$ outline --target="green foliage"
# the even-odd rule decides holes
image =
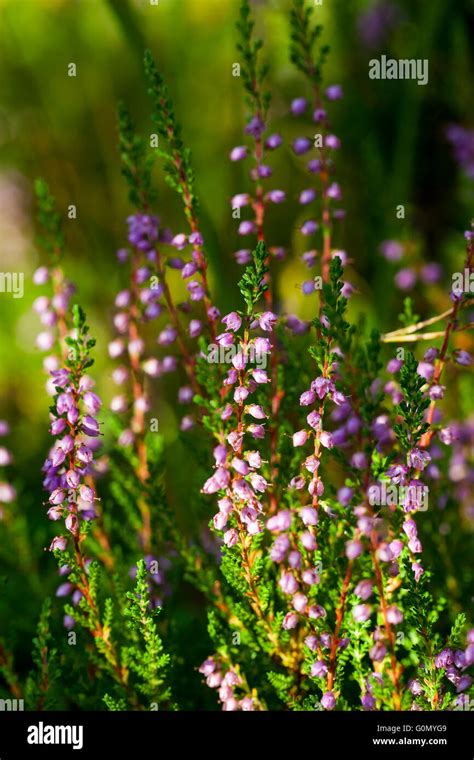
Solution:
[[[144,560],[138,560],[137,565],[137,570],[135,590],[127,593],[128,604],[124,611],[132,644],[122,648],[122,657],[124,666],[137,676],[136,687],[139,693],[145,697],[150,709],[156,709],[151,705],[169,706],[170,690],[165,684],[166,670],[169,663],[169,657],[164,651],[163,644],[156,627],[156,620],[159,610],[151,608],[147,576],[147,569]]]
[[[48,185],[43,178],[36,179],[34,187],[38,209],[38,220],[42,229],[42,234],[37,237],[39,246],[45,250],[53,264],[58,264],[61,260],[64,254],[65,244],[61,214],[56,209],[56,202],[54,196],[50,193]]]
[[[60,677],[60,669],[57,648],[52,646],[53,638],[50,628],[51,606],[51,601],[48,597],[43,604],[37,630],[37,635],[33,640],[32,657],[36,670],[28,676],[25,687],[25,700],[29,709],[43,710],[54,709],[57,699],[55,692],[55,686]]]
[[[427,381],[417,373],[418,363],[413,354],[408,352],[400,373],[400,384],[403,395],[403,399],[396,409],[404,421],[402,423],[394,425],[394,431],[404,448],[408,449],[416,444],[429,427],[428,423],[423,422],[424,414],[430,402],[421,390]]]
[[[136,133],[133,121],[129,112],[123,103],[119,103],[118,110],[119,148],[122,164],[122,173],[130,187],[129,198],[132,204],[140,210],[146,210],[156,197],[151,185],[151,174],[154,160],[153,155],[148,154],[145,141]]]
[[[269,271],[266,263],[267,257],[266,247],[264,242],[260,240],[252,253],[252,263],[246,267],[244,274],[239,283],[239,288],[243,298],[247,306],[247,314],[251,315],[256,305],[265,292],[268,288],[268,283],[264,281],[265,274]]]
[[[167,183],[181,195],[188,218],[190,214],[198,212],[198,200],[194,190],[194,173],[191,160],[191,152],[183,143],[181,126],[175,118],[174,106],[163,77],[158,71],[154,60],[151,51],[147,50],[144,57],[145,72],[149,87],[148,91],[153,103],[152,119],[157,128],[159,134],[168,146],[168,150],[161,148],[156,148],[156,154],[165,160],[165,178]]]
[[[259,65],[259,54],[264,42],[260,39],[253,39],[253,34],[255,23],[252,19],[250,5],[248,0],[242,0],[240,8],[240,20],[235,24],[239,34],[239,41],[236,49],[242,54],[243,60],[241,67],[241,75],[244,88],[247,93],[246,101],[251,113],[259,116],[264,120],[271,100],[270,91],[263,91],[262,87],[268,72],[268,65]]]
[[[297,69],[316,85],[321,85],[324,64],[330,49],[328,45],[321,45],[318,50],[318,44],[323,32],[322,24],[311,24],[314,8],[310,5],[306,5],[304,0],[293,0],[293,4],[290,14],[291,34],[290,59]]]

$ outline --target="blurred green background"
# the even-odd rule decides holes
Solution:
[[[126,243],[126,217],[131,211],[117,153],[116,102],[124,99],[144,136],[153,132],[142,67],[143,48],[150,47],[169,86],[186,142],[192,151],[211,267],[211,282],[218,306],[229,308],[238,304],[236,284],[240,270],[231,254],[245,244],[237,236],[229,202],[232,195],[249,189],[245,166],[228,162],[229,150],[241,141],[245,114],[240,80],[232,77],[232,64],[239,60],[234,46],[238,0],[161,0],[154,6],[147,0],[0,0],[0,270],[25,272],[25,297],[14,301],[10,294],[0,294],[0,418],[8,418],[13,430],[7,445],[15,452],[17,482],[34,547],[44,547],[49,528],[39,501],[41,464],[48,446],[47,407],[41,357],[33,344],[40,325],[30,306],[41,290],[34,287],[30,276],[43,259],[36,246],[32,186],[35,176],[45,177],[64,215],[68,249],[65,272],[75,282],[97,340],[95,375],[99,391],[109,400],[111,366],[105,350],[111,331],[113,300],[122,280],[114,251]],[[474,0],[406,0],[378,3],[355,0],[326,0],[318,7],[332,51],[325,75],[326,84],[341,83],[346,97],[332,106],[331,121],[343,144],[337,158],[337,178],[342,187],[347,215],[334,244],[346,250],[355,264],[348,277],[361,292],[351,308],[364,314],[381,329],[395,329],[404,295],[392,287],[394,268],[379,253],[380,242],[392,238],[405,241],[408,253],[405,265],[434,260],[442,264],[445,276],[440,284],[417,286],[413,294],[417,312],[423,315],[446,308],[451,272],[459,270],[463,256],[462,232],[474,214],[474,184],[456,163],[444,130],[452,123],[474,129],[474,47]],[[302,298],[300,285],[308,275],[298,256],[306,249],[297,225],[309,215],[297,206],[298,194],[312,182],[289,147],[292,139],[305,131],[303,122],[288,115],[291,98],[307,94],[306,85],[288,62],[288,0],[255,1],[258,33],[265,39],[264,56],[270,63],[271,131],[282,131],[286,143],[270,157],[275,177],[267,186],[286,190],[288,202],[270,211],[270,243],[288,248],[287,260],[277,265],[279,298],[282,308],[310,318],[315,301]],[[398,58],[428,58],[430,81],[424,88],[411,81],[370,81],[367,62],[383,53]],[[178,198],[165,185],[159,164],[155,176],[158,193],[156,212],[175,233],[185,229]],[[25,565],[35,570],[29,582],[40,583],[36,570],[45,560],[40,548],[36,556],[24,556]],[[387,23],[374,24],[366,14],[384,11],[379,6],[391,7]],[[174,420],[175,410],[163,401],[159,419]],[[65,212],[70,203],[77,207],[77,219],[68,221]],[[396,219],[396,205],[405,204],[406,219]],[[68,77],[69,63],[76,64],[77,77]],[[174,437],[177,424],[168,426],[167,436]],[[25,621],[24,634],[30,636],[31,623]]]

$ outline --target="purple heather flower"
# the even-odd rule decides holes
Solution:
[[[373,696],[373,695],[368,692],[366,692],[361,698],[361,702],[364,709],[365,710],[369,711],[375,709],[376,705],[376,700]]]
[[[340,148],[341,146],[341,142],[339,138],[335,135],[327,135],[324,141],[325,147],[336,150]]]
[[[387,608],[387,620],[390,624],[397,625],[401,623],[403,619],[403,614],[400,610],[396,605],[392,605]]]
[[[267,529],[272,532],[280,532],[288,530],[291,524],[291,512],[288,510],[283,510],[270,517],[266,525]]]
[[[432,284],[437,282],[441,279],[442,275],[442,269],[440,265],[434,262],[432,262],[423,266],[421,270],[420,276],[422,281],[428,284]]]
[[[317,660],[312,664],[311,669],[311,676],[313,677],[320,678],[324,677],[327,673],[328,669],[325,663],[321,660]]]
[[[244,221],[239,224],[239,235],[255,235],[257,232],[257,226],[255,222],[249,221]]]
[[[274,133],[276,134],[269,135],[266,140],[265,143],[265,147],[270,150],[273,150],[279,147],[282,143],[282,138],[280,134]]]
[[[352,540],[347,542],[346,543],[346,547],[345,552],[348,559],[351,560],[356,559],[363,551],[363,545],[361,541],[357,540]]]
[[[383,256],[389,261],[397,261],[401,259],[403,255],[404,251],[403,245],[399,242],[395,240],[385,240],[380,245],[380,250]]]
[[[354,593],[358,596],[364,601],[368,599],[372,595],[373,591],[373,585],[372,581],[366,579],[359,582],[355,588]]]
[[[235,146],[230,153],[230,161],[236,161],[244,159],[247,155],[249,149],[245,146]]]
[[[343,93],[341,85],[335,84],[337,85],[332,85],[327,88],[325,92],[326,97],[330,100],[333,101],[343,98]]]
[[[356,622],[364,622],[368,620],[372,613],[372,609],[370,605],[364,604],[359,604],[354,606],[352,610],[352,614]]]
[[[411,268],[407,267],[399,270],[399,271],[395,276],[395,284],[399,289],[404,291],[408,291],[412,289],[416,283],[416,272]]]
[[[448,648],[446,648],[436,655],[434,659],[434,663],[436,668],[445,668],[453,664],[454,660],[454,654],[452,650]]]
[[[409,451],[407,457],[409,466],[420,471],[424,470],[431,460],[431,457],[429,453],[416,447]]]
[[[312,188],[311,188],[301,191],[299,198],[299,204],[306,205],[310,203],[315,200],[316,196],[316,191]]]
[[[303,446],[306,442],[308,439],[308,432],[305,430],[301,430],[295,433],[294,433],[292,438],[293,442],[293,446],[296,447]]]
[[[385,644],[378,642],[370,649],[369,654],[370,658],[375,662],[379,662],[383,660],[387,654],[387,650]]]
[[[305,111],[307,106],[307,102],[304,97],[294,98],[291,104],[291,111],[293,115],[297,116],[302,115]]]
[[[463,366],[470,366],[472,363],[472,358],[470,354],[466,351],[462,350],[457,350],[453,352],[454,361],[459,364]]]
[[[256,139],[260,138],[265,128],[265,125],[261,118],[257,116],[253,116],[249,122],[246,126],[244,131],[248,134],[250,134]]]
[[[281,190],[276,189],[268,192],[266,196],[267,200],[273,203],[278,204],[284,202],[286,198],[285,192]]]
[[[334,695],[333,692],[329,691],[322,696],[321,701],[321,705],[327,710],[331,710],[334,708],[336,704],[336,700]]]
[[[304,137],[294,139],[292,147],[296,155],[301,155],[307,152],[311,149],[312,145],[312,141],[308,138]]]
[[[314,234],[317,230],[318,229],[318,225],[316,221],[312,220],[306,220],[301,227],[301,233],[304,235],[310,235]]]

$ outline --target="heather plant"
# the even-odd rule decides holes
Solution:
[[[139,133],[124,103],[118,109],[118,149],[131,205],[125,246],[117,251],[120,288],[111,307],[112,338],[107,347],[114,389],[107,412],[95,389],[93,352],[98,349],[81,304],[81,293],[66,277],[69,255],[60,214],[45,182],[36,185],[44,264],[34,273],[34,283],[50,290],[33,302],[43,327],[36,346],[47,353],[50,446],[43,469],[47,519],[55,524],[48,552],[49,572],[61,581],[41,609],[29,675],[16,674],[14,652],[0,641],[0,676],[13,697],[24,695],[30,709],[69,708],[155,710],[205,707],[227,710],[471,710],[474,631],[463,606],[473,569],[455,564],[458,525],[472,529],[472,423],[467,335],[471,325],[472,290],[448,284],[440,313],[418,316],[412,298],[405,298],[399,327],[382,335],[355,310],[357,272],[349,253],[337,247],[339,228],[345,217],[335,159],[345,148],[331,126],[332,106],[344,96],[340,85],[325,81],[329,48],[311,3],[293,0],[289,18],[290,60],[300,77],[301,94],[292,99],[289,110],[302,132],[290,145],[295,168],[304,160],[310,179],[299,189],[294,226],[302,261],[312,275],[300,286],[310,305],[311,320],[284,310],[279,266],[293,254],[272,238],[270,208],[288,200],[286,190],[267,188],[272,176],[271,155],[286,142],[273,128],[268,69],[249,1],[242,0],[237,28],[238,69],[245,96],[245,143],[230,149],[230,160],[247,166],[249,183],[230,199],[237,234],[251,241],[234,256],[243,269],[233,310],[219,310],[219,287],[213,282],[192,159],[169,90],[150,51],[144,53],[145,78],[152,105],[153,132],[149,140]],[[186,483],[186,504],[178,505],[167,443],[171,436],[160,416],[167,404],[186,408],[177,431]],[[20,505],[9,475],[0,484],[0,518],[5,537],[13,528]],[[183,230],[174,234],[161,219],[160,198],[168,186],[178,194]],[[192,640],[193,615],[179,612],[179,595],[206,609],[206,627]],[[462,272],[473,272],[474,226],[466,231]],[[405,255],[401,242],[382,241],[382,255],[395,263]],[[71,696],[60,689],[60,673],[79,685]],[[0,467],[10,467],[11,453],[0,447]],[[399,289],[407,290],[407,269],[397,272]]]

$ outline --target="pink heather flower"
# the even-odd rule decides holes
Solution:
[[[65,537],[61,536],[55,536],[50,544],[49,551],[59,550],[60,551],[64,551],[66,548],[67,544],[67,540]]]
[[[416,272],[411,268],[407,267],[399,270],[394,279],[396,285],[399,289],[404,291],[408,291],[412,289],[416,283]]]
[[[368,620],[372,613],[372,609],[370,605],[364,604],[359,604],[354,606],[352,610],[352,614],[356,622],[364,622]]]
[[[300,490],[304,488],[305,482],[305,480],[303,476],[296,476],[291,479],[291,480],[288,487],[292,489]]]
[[[361,580],[357,585],[354,591],[355,595],[360,597],[364,601],[368,599],[372,595],[373,589],[373,583],[369,580]]]
[[[265,419],[268,417],[267,416],[260,405],[254,404],[249,405],[246,410],[248,414],[249,414],[256,419]]]
[[[322,400],[326,394],[332,390],[332,384],[331,380],[321,377],[317,377],[311,384],[311,388],[318,396]]]
[[[250,197],[248,193],[240,193],[242,194],[237,194],[233,196],[231,200],[231,204],[232,208],[240,208],[246,206],[250,201]]]
[[[124,353],[125,347],[124,341],[121,339],[117,339],[109,343],[108,348],[109,356],[113,359],[118,357]]]
[[[246,481],[242,479],[238,479],[233,482],[232,487],[233,492],[242,500],[246,501],[254,497],[254,493],[251,487]]]
[[[303,406],[308,406],[314,403],[316,396],[315,392],[312,389],[301,394],[300,399],[300,405]]]
[[[286,614],[284,619],[282,623],[283,630],[290,630],[295,628],[298,622],[298,617],[296,613],[290,612]]]
[[[392,554],[393,559],[396,559],[401,553],[403,549],[403,542],[397,539],[394,539],[389,545],[390,550]]]
[[[228,521],[228,515],[225,513],[220,511],[214,515],[213,519],[213,523],[216,530],[223,530],[226,525]]]
[[[333,440],[332,434],[328,432],[324,431],[322,431],[320,435],[320,439],[321,445],[325,447],[325,448],[332,449],[334,445]]]
[[[238,540],[238,533],[236,529],[233,528],[229,530],[224,534],[224,542],[226,546],[230,548],[236,544],[237,544]]]
[[[232,363],[236,370],[240,371],[244,370],[247,362],[245,355],[245,354],[239,351],[232,359]]]
[[[230,333],[229,332],[225,332],[218,335],[217,335],[216,339],[216,343],[217,343],[221,346],[227,347],[233,345],[234,340],[234,336]]]
[[[390,624],[396,625],[402,622],[403,618],[403,614],[400,610],[396,605],[392,605],[387,608],[387,620]]]
[[[300,516],[305,526],[312,525],[316,525],[318,522],[318,515],[317,511],[314,507],[310,507],[306,506],[300,510]]]
[[[264,354],[270,352],[272,346],[270,342],[267,338],[260,337],[255,338],[253,343],[257,354],[258,355]]]
[[[52,333],[44,332],[40,332],[37,336],[36,341],[36,345],[40,350],[45,351],[50,351],[54,345],[55,341],[54,335]]]
[[[308,617],[312,620],[320,620],[318,619],[326,617],[326,610],[319,604],[313,604],[308,611]],[[322,637],[321,640],[322,643]]]
[[[252,369],[252,375],[253,377],[257,383],[262,384],[269,382],[269,379],[267,374],[264,370],[256,368],[258,369]]]
[[[269,518],[266,525],[267,529],[272,532],[278,532],[285,531],[289,529],[291,524],[291,512],[288,510],[283,510]]]
[[[110,408],[113,412],[118,413],[123,413],[127,410],[128,406],[128,400],[126,396],[122,394],[113,397],[110,404]]]
[[[348,559],[351,560],[356,559],[363,551],[363,545],[361,541],[357,540],[346,541],[345,547],[346,546],[345,552]]]
[[[324,141],[325,147],[336,150],[340,148],[341,146],[341,142],[339,138],[337,136],[333,135],[327,135]]]
[[[231,330],[235,332],[239,329],[242,323],[241,317],[235,312],[231,312],[222,318],[222,322],[226,325],[227,329]]]
[[[312,664],[311,669],[311,676],[313,677],[320,678],[324,677],[327,673],[328,669],[324,662],[322,660],[318,660]]]
[[[302,446],[305,444],[308,439],[309,435],[307,431],[303,429],[293,434],[292,438],[293,442],[293,446],[296,447]]]
[[[260,453],[257,451],[247,451],[244,455],[248,462],[251,468],[258,468],[261,466],[262,462]]]
[[[16,491],[14,487],[7,483],[0,482],[0,503],[9,503],[13,502],[16,498]]]
[[[313,633],[305,638],[304,643],[309,649],[313,652],[317,650],[318,640],[317,638]]]
[[[215,671],[217,666],[215,662],[212,658],[208,658],[203,662],[199,668],[199,672],[206,676],[206,677]]]
[[[272,331],[274,326],[277,321],[277,315],[269,311],[262,314],[259,319],[259,323],[262,330],[270,332]]]
[[[298,583],[296,579],[292,573],[288,572],[283,572],[280,578],[279,583],[281,590],[282,588],[283,593],[291,595],[297,591],[298,587]]]
[[[305,570],[302,575],[302,579],[304,583],[311,586],[316,585],[320,582],[320,578],[316,570],[311,568]]]
[[[308,602],[307,596],[299,592],[294,595],[292,601],[292,605],[296,611],[300,613],[304,613]]]
[[[313,551],[317,549],[317,543],[313,535],[309,531],[305,531],[299,535],[300,540],[304,548],[309,551]]]
[[[192,319],[189,324],[189,334],[191,338],[195,338],[195,337],[199,336],[202,330],[202,323],[201,321],[196,319]]]
[[[238,230],[238,234],[242,236],[252,234],[252,235],[257,233],[257,227],[254,221],[246,220],[240,223]]]
[[[249,394],[249,390],[243,386],[240,386],[234,390],[234,400],[239,404],[244,402],[245,401]]]
[[[218,688],[220,685],[222,681],[222,676],[220,672],[213,672],[207,677],[206,682],[206,684],[211,688]]]
[[[391,562],[393,559],[393,555],[392,551],[387,543],[383,542],[379,547],[377,551],[377,555],[380,561],[387,562]]]
[[[252,424],[247,427],[247,431],[256,439],[263,439],[265,435],[265,428],[261,425]]]
[[[329,691],[322,696],[321,701],[321,705],[327,710],[331,710],[334,708],[336,704],[336,700],[334,695],[333,692]]]
[[[33,274],[33,283],[36,285],[43,285],[47,283],[49,279],[49,271],[46,266],[42,266],[37,268]]]
[[[250,697],[245,697],[245,698],[241,700],[240,705],[242,711],[254,711],[255,708],[253,699]]]
[[[313,429],[317,429],[319,425],[321,418],[319,414],[315,411],[313,411],[307,416],[307,421],[308,423]]]
[[[237,456],[232,459],[231,465],[238,473],[244,476],[249,473],[249,467],[247,463],[243,460],[238,458]]]
[[[94,491],[90,487],[82,484],[79,488],[79,496],[83,501],[92,503],[95,499]]]
[[[267,490],[268,484],[264,477],[258,473],[252,472],[250,475],[250,480],[256,492],[263,493]]]

